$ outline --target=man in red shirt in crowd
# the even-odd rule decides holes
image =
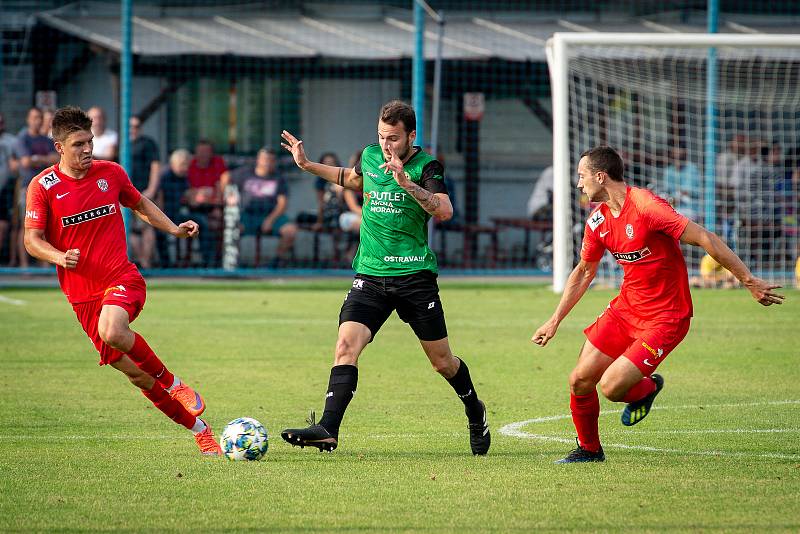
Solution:
[[[580,261],[570,275],[560,302],[551,318],[533,333],[532,341],[544,347],[555,334],[559,325],[587,290],[594,277],[603,252],[608,249],[624,270],[623,281],[619,294],[593,324],[584,330],[587,339],[570,378],[572,418],[577,431],[577,448],[556,463],[605,461],[598,430],[599,402],[596,387],[598,382],[604,395],[611,401],[627,403],[622,415],[622,423],[629,427],[642,420],[649,412],[655,397],[663,388],[664,380],[655,370],[687,334],[692,313],[692,304],[686,267],[679,242],[700,246],[712,257],[737,277],[759,303],[765,306],[782,303],[784,297],[773,292],[778,287],[754,277],[745,265],[718,236],[679,214],[665,201],[647,190],[628,186],[623,179],[623,161],[612,148],[601,146],[582,153],[578,168],[578,186],[591,202],[602,202],[590,215],[585,228]]]
[[[135,189],[124,170],[116,163],[92,159],[92,121],[82,109],[72,107],[58,109],[53,119],[53,135],[60,162],[42,171],[31,182],[27,195],[24,244],[31,255],[56,265],[60,285],[84,329],[100,354],[100,365],[110,365],[122,372],[165,415],[193,432],[201,452],[206,455],[220,455],[221,451],[208,425],[198,417],[206,408],[201,396],[168,370],[140,335],[128,327],[145,305],[146,285],[137,268],[128,260],[121,206],[129,207],[144,222],[180,238],[192,237],[198,234],[197,224],[191,220],[176,225],[154,204]]]
[[[227,169],[223,158],[215,154],[212,143],[204,138],[197,142],[195,149],[195,156],[190,162],[187,178],[190,188],[185,195],[190,209],[189,215],[198,222],[200,233],[200,249],[203,267],[218,267],[220,263],[219,247],[220,243],[219,234],[221,226],[222,213],[221,208],[222,203],[221,178]]]

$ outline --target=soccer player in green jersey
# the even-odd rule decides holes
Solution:
[[[309,427],[284,430],[280,435],[292,445],[313,446],[320,450],[333,451],[338,445],[339,428],[346,409],[356,390],[358,375],[357,362],[362,351],[395,309],[403,321],[410,324],[434,369],[447,380],[465,405],[472,452],[477,455],[487,454],[490,444],[490,435],[484,403],[478,398],[466,363],[451,353],[437,282],[437,261],[428,245],[427,223],[431,216],[444,221],[452,217],[452,206],[444,184],[442,164],[413,144],[416,136],[416,117],[412,107],[402,101],[391,101],[381,108],[378,123],[378,143],[366,147],[353,169],[330,166],[310,161],[306,156],[302,141],[284,130],[282,146],[292,154],[297,165],[303,170],[349,189],[363,191],[364,199],[359,247],[352,264],[356,274],[340,312],[338,336],[323,415],[318,424],[311,418]]]

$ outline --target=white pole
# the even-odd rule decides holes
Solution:
[[[570,194],[570,167],[568,110],[568,68],[567,45],[557,32],[547,43],[546,52],[550,71],[553,121],[553,291],[559,293],[564,290],[567,278],[572,267],[571,209]]]

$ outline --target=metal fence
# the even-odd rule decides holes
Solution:
[[[340,215],[358,211],[359,198],[347,198],[297,170],[279,145],[281,129],[290,130],[302,138],[311,157],[333,156],[344,165],[375,138],[376,115],[382,103],[397,97],[416,104],[425,146],[443,160],[456,211],[453,221],[432,226],[431,243],[444,269],[486,269],[515,272],[547,272],[551,264],[551,187],[534,188],[552,162],[552,122],[545,42],[556,31],[704,31],[705,1],[431,1],[427,11],[411,0],[334,3],[277,1],[252,3],[175,0],[130,3],[128,27],[121,2],[2,2],[0,12],[3,36],[0,105],[9,135],[24,132],[30,106],[46,109],[69,104],[105,113],[105,139],[117,134],[117,151],[97,157],[123,158],[136,186],[152,195],[171,217],[201,219],[206,239],[183,246],[135,226],[130,229],[132,258],[145,268],[244,270],[254,268],[322,269],[347,268],[357,242],[357,231]],[[722,32],[791,32],[793,16],[800,12],[795,2],[722,2]],[[5,179],[0,265],[30,265],[19,246],[18,194],[25,189],[23,176]],[[249,204],[265,191],[245,191],[246,175],[258,165],[279,180],[288,200],[285,212],[262,225],[253,206],[260,205],[262,219],[269,218],[275,203]],[[184,176],[184,150],[188,151],[193,181]],[[126,56],[126,36],[130,36],[130,56]],[[230,184],[227,195],[218,183]]]

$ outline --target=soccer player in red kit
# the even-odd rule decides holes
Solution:
[[[100,354],[100,365],[110,365],[123,373],[163,413],[177,423],[191,430],[202,453],[206,455],[220,455],[221,451],[208,425],[198,417],[205,410],[205,404],[198,394],[169,371],[140,335],[129,328],[129,323],[135,320],[145,304],[146,285],[137,268],[128,260],[124,226],[120,207],[128,207],[146,223],[180,238],[193,237],[199,232],[196,222],[188,221],[176,226],[159,208],[135,189],[125,171],[116,163],[92,159],[91,119],[78,107],[64,107],[55,112],[52,129],[56,149],[60,155],[60,162],[46,169],[33,179],[28,189],[25,223],[25,247],[32,256],[56,265],[59,282],[80,323]]]
[[[601,146],[582,153],[578,168],[578,186],[591,202],[602,202],[590,215],[585,228],[580,261],[570,275],[560,302],[551,318],[536,330],[532,338],[533,343],[543,346],[555,335],[559,325],[587,290],[596,273],[598,263],[607,248],[624,270],[620,292],[593,324],[584,330],[587,339],[569,379],[571,392],[570,407],[577,434],[578,447],[556,463],[605,461],[598,430],[599,402],[596,387],[599,382],[602,393],[611,401],[627,403],[622,415],[622,423],[627,426],[635,425],[648,414],[656,396],[663,388],[664,380],[655,370],[688,333],[692,310],[687,271],[679,242],[700,246],[712,257],[737,277],[759,303],[765,306],[781,303],[784,297],[771,291],[777,288],[753,276],[745,265],[718,236],[679,214],[665,201],[647,190],[629,186],[623,180],[623,161],[611,147]]]

